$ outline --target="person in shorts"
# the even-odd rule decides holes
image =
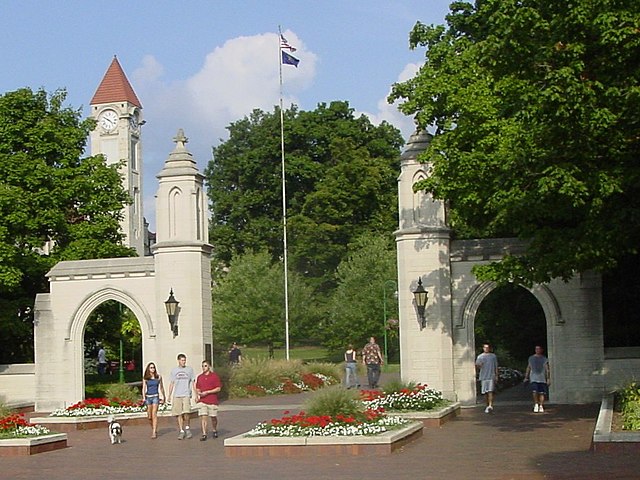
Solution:
[[[534,404],[533,413],[544,413],[544,406],[545,398],[548,398],[548,387],[550,383],[550,368],[548,359],[544,354],[544,348],[539,345],[535,347],[535,353],[528,358],[528,365],[525,374],[525,382],[530,381]]]
[[[481,386],[481,393],[485,396],[486,404],[485,413],[492,413],[494,396],[498,381],[498,361],[496,355],[492,351],[491,345],[488,343],[483,343],[483,352],[478,355],[475,364]]]
[[[191,410],[191,403],[192,391],[195,396],[195,374],[192,368],[186,365],[186,355],[181,353],[177,356],[178,366],[171,370],[171,380],[169,388],[169,396],[172,402],[171,414],[177,417],[179,432],[178,439],[180,440],[193,438],[189,425]]]
[[[196,378],[196,397],[198,413],[201,420],[201,426],[202,434],[200,440],[207,441],[207,429],[208,417],[211,417],[212,438],[218,438],[217,426],[218,396],[222,386],[220,378],[211,368],[209,362],[203,360],[202,365],[202,373]]]

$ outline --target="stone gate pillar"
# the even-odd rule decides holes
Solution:
[[[418,155],[426,149],[432,136],[423,132],[412,135],[401,157],[401,173],[399,179],[399,229],[395,232],[397,245],[400,333],[401,375],[403,380],[425,383],[436,389],[441,390],[446,398],[455,399],[452,338],[451,289],[449,254],[451,232],[446,223],[446,211],[444,203],[422,192],[413,193],[413,183],[428,177],[428,165],[418,162]],[[418,320],[412,293],[417,285],[419,277],[429,295],[426,311],[427,326],[422,329]]]
[[[159,369],[166,377],[175,365],[177,353],[186,353],[189,364],[198,372],[200,362],[212,354],[211,276],[210,257],[212,247],[208,242],[208,228],[206,196],[203,186],[204,177],[198,170],[192,155],[186,148],[187,139],[180,129],[174,140],[176,145],[157,177],[159,181],[156,204],[156,216],[157,242],[152,248],[155,260],[156,288],[156,316],[159,327],[157,332]],[[178,331],[176,337],[171,330],[164,304],[171,291],[179,302],[177,317]]]

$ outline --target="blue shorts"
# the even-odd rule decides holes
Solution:
[[[532,392],[543,395],[548,396],[548,386],[546,383],[540,382],[531,382],[531,388]]]
[[[159,395],[155,395],[151,396],[146,396],[145,401],[145,405],[159,404]]]

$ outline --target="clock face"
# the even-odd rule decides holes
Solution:
[[[139,126],[138,116],[135,114],[129,118],[129,122],[131,127],[133,130],[137,130]]]
[[[114,130],[118,124],[118,116],[116,112],[112,110],[107,110],[100,114],[99,121],[99,125],[104,129],[108,131]]]

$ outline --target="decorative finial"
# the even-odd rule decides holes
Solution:
[[[176,144],[176,148],[185,148],[185,144],[188,142],[188,138],[184,135],[184,129],[180,128],[177,133],[173,140]]]

